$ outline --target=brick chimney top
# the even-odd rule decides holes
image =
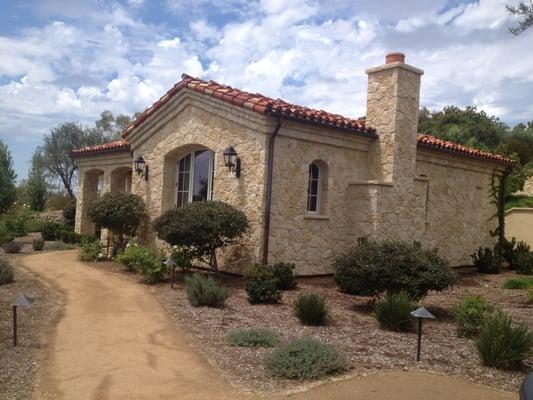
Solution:
[[[405,55],[402,53],[398,52],[394,52],[386,55],[386,64],[389,64],[397,62],[404,63],[405,61]]]

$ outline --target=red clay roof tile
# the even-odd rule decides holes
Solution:
[[[121,140],[111,142],[103,144],[93,146],[89,146],[74,150],[69,154],[74,157],[78,156],[82,156],[87,154],[102,153],[106,153],[126,151],[130,151],[130,145],[126,140],[121,139]]]

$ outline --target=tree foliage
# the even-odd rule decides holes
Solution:
[[[48,190],[43,167],[42,157],[39,151],[35,151],[32,160],[32,164],[28,174],[28,178],[25,184],[24,196],[30,208],[35,211],[43,211],[48,197]]]
[[[518,5],[506,5],[507,11],[515,16],[519,17],[519,19],[516,26],[509,27],[509,31],[516,36],[520,35],[522,33],[529,28],[533,26],[533,0],[519,2]]]
[[[126,243],[126,238],[134,236],[146,217],[146,210],[145,205],[141,197],[130,193],[114,192],[107,192],[90,206],[88,213],[89,216],[95,224],[113,231],[114,242],[116,251],[123,249]]]
[[[193,250],[195,256],[209,263],[213,270],[217,270],[216,250],[235,242],[246,232],[249,226],[248,219],[243,212],[228,204],[218,201],[201,201],[186,204],[180,207],[169,210],[154,221],[154,228],[159,238],[172,245],[184,246]]]
[[[0,138],[0,213],[4,212],[9,209],[16,199],[16,186],[15,188],[16,175],[13,168],[13,159],[7,146]]]

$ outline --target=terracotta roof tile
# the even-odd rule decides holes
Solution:
[[[279,99],[273,99],[257,93],[250,93],[211,81],[206,81],[183,74],[181,81],[139,116],[122,133],[122,137],[126,138],[132,130],[140,125],[166,103],[170,100],[172,96],[184,87],[191,90],[211,96],[225,102],[262,114],[290,119],[307,123],[348,131],[359,135],[376,138],[375,129],[365,126],[364,120],[357,120],[326,112],[322,110],[317,110],[289,103]]]
[[[475,148],[465,146],[449,141],[444,140],[428,134],[417,134],[417,141],[419,146],[436,150],[472,157],[489,160],[508,165],[514,165],[516,162],[502,155],[480,150]]]
[[[74,150],[69,154],[74,157],[81,156],[88,154],[101,153],[106,153],[126,151],[130,151],[130,144],[126,141],[121,139],[121,140],[111,142],[103,144],[93,146],[89,146]]]

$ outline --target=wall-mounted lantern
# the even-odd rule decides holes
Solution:
[[[240,176],[241,168],[241,161],[238,154],[232,146],[230,146],[225,149],[223,153],[225,166],[228,167],[229,171],[234,173],[237,178],[241,177]]]
[[[417,361],[420,361],[421,346],[422,330],[422,323],[423,319],[435,319],[435,316],[430,313],[426,308],[422,307],[418,309],[411,312],[411,315],[417,319],[418,321],[417,354]]]
[[[148,179],[148,166],[147,166],[145,161],[142,156],[140,156],[134,161],[134,165],[136,173],[147,181]]]

